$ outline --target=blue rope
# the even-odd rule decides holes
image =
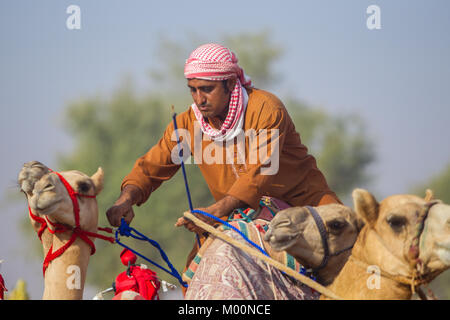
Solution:
[[[121,223],[119,227],[115,233],[115,239],[116,243],[129,250],[135,254],[142,258],[176,278],[183,287],[188,287],[187,283],[183,281],[179,273],[173,266],[164,251],[157,242],[147,237],[128,225],[122,217]],[[165,268],[157,263],[144,256],[121,242],[119,238],[119,234],[123,236],[130,237],[139,240],[148,242],[152,245],[159,250],[160,254],[163,259],[167,264],[170,269]]]
[[[194,213],[198,213],[206,216],[215,220],[216,221],[221,223],[240,234],[246,241],[256,248],[265,255],[269,257],[269,256],[265,250],[252,241],[243,233],[241,231],[225,221],[215,216],[203,211],[197,209],[192,211]]]
[[[223,224],[237,232],[248,242],[255,247],[260,251],[267,256],[269,256],[263,249],[249,239],[239,230],[233,226],[222,220],[206,212],[199,210],[194,210],[193,207],[187,179],[187,177],[182,154],[183,150],[179,150],[179,154],[181,163],[182,171],[184,179],[187,196],[189,204],[190,212],[195,213],[199,213],[211,218]],[[175,130],[178,148],[180,142],[179,138],[177,125],[176,120],[176,113],[173,113],[173,117],[172,115]],[[198,245],[200,248],[200,239],[196,233]]]
[[[183,159],[183,151],[180,147],[180,141],[178,133],[178,129],[176,119],[176,113],[173,113],[173,117],[172,115],[176,136],[178,149],[179,149],[178,154],[180,158],[183,176],[184,178],[185,187],[189,204],[190,211],[192,212],[193,210],[193,206],[191,196],[187,179],[187,176]],[[200,248],[201,244],[198,234],[196,234],[196,238],[198,247]]]

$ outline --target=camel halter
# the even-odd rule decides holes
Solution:
[[[311,268],[312,272],[316,272],[322,269],[326,266],[328,262],[330,257],[337,256],[344,252],[352,249],[353,245],[330,254],[329,246],[328,241],[328,234],[324,223],[322,219],[318,213],[313,207],[309,206],[305,206],[308,210],[312,216],[315,222],[320,234],[323,248],[324,252],[323,258],[320,265],[315,268]]]
[[[33,214],[29,206],[29,211],[30,217],[37,222],[41,224],[40,228],[38,231],[38,236],[42,242],[42,234],[46,228],[53,234],[59,233],[67,231],[72,231],[72,235],[68,242],[64,244],[61,248],[53,252],[53,244],[50,248],[43,262],[43,271],[44,277],[47,268],[51,261],[52,261],[64,253],[75,241],[79,237],[91,247],[91,255],[95,253],[96,249],[93,241],[89,237],[97,238],[114,243],[115,239],[111,237],[108,237],[81,229],[80,222],[80,209],[77,197],[96,198],[96,196],[82,194],[75,192],[73,188],[61,174],[50,169],[49,170],[57,175],[65,187],[71,199],[73,206],[73,210],[75,221],[75,227],[68,226],[63,224],[51,222],[47,217],[43,218],[37,216]],[[111,233],[114,231],[110,228],[98,228],[98,230]],[[48,225],[51,225],[54,229],[49,228]]]

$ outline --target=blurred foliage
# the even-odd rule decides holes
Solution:
[[[440,173],[439,173],[433,177],[427,182],[419,185],[413,188],[411,192],[412,193],[422,196],[424,196],[426,189],[431,189],[434,194],[434,198],[442,200],[445,204],[450,204],[450,162]],[[429,287],[434,292],[438,299],[443,299],[450,300],[450,270],[447,270],[433,281],[432,282]]]
[[[414,192],[420,195],[424,193],[426,189],[431,189],[433,192],[435,198],[441,200],[445,203],[450,204],[450,163],[448,163],[446,167],[440,172],[436,176],[431,177],[429,181],[418,186],[414,188]]]
[[[302,142],[309,148],[309,152],[315,156],[319,168],[324,174],[330,187],[343,201],[348,202],[354,187],[369,183],[371,179],[366,172],[367,167],[375,160],[374,147],[372,142],[365,132],[363,120],[358,116],[354,114],[348,115],[332,115],[328,114],[324,111],[314,109],[298,101],[290,99],[286,101],[287,108],[302,138]]]
[[[171,105],[175,105],[175,112],[180,113],[189,107],[191,100],[183,74],[184,61],[194,47],[206,42],[192,35],[184,45],[161,37],[157,55],[157,66],[149,71],[151,87],[145,94],[137,95],[131,81],[125,80],[110,97],[89,97],[74,101],[68,105],[64,118],[65,127],[75,142],[73,152],[59,156],[57,170],[76,169],[92,175],[100,165],[105,171],[105,188],[97,199],[99,204],[99,226],[108,225],[105,215],[106,210],[113,204],[119,195],[121,182],[124,176],[129,173],[136,159],[149,150],[160,138],[171,119]],[[304,143],[316,158],[332,189],[341,197],[346,197],[351,189],[370,180],[366,173],[367,166],[374,160],[373,144],[366,135],[363,121],[356,115],[334,115],[307,105],[293,97],[280,97],[284,102]],[[188,207],[182,176],[179,172],[168,182],[161,185],[141,207],[135,207],[136,216],[132,224],[141,232],[160,243],[176,268],[180,271],[184,268],[186,258],[194,243],[194,235],[185,229],[175,229],[174,223]],[[240,65],[251,78],[255,87],[270,91],[273,84],[280,80],[280,76],[274,72],[274,65],[282,56],[283,48],[272,40],[270,34],[264,31],[223,37],[223,43],[231,48],[238,56]],[[125,269],[119,261],[120,247],[96,240],[97,253],[91,257],[87,282],[100,289],[108,288],[116,276]],[[194,207],[207,206],[214,202],[197,166],[186,166]],[[165,265],[157,250],[146,244],[128,239],[121,240],[160,264]],[[156,270],[161,278],[175,284],[176,280],[165,273],[148,265]]]
[[[6,295],[6,300],[29,300],[29,295],[27,291],[27,286],[26,282],[22,279],[18,279],[14,288],[11,292]]]

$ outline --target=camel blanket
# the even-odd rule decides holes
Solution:
[[[183,275],[183,280],[190,284],[184,299],[195,300],[235,300],[240,299],[251,300],[304,299],[318,299],[320,295],[300,282],[284,274],[279,270],[271,266],[258,258],[252,256],[228,243],[210,236],[204,243]],[[274,259],[299,272],[304,272],[304,268],[291,256],[284,252],[274,252],[262,239],[268,223],[271,218],[260,219],[268,211],[254,212],[251,208],[247,216],[241,211],[236,213],[229,223],[245,234],[251,240],[261,247]],[[221,226],[219,229],[238,241],[249,245],[241,235],[225,226]],[[274,215],[281,208],[270,206],[271,211]]]

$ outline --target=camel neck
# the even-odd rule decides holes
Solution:
[[[376,265],[372,265],[365,261],[361,257],[357,257],[352,254],[349,258],[339,274],[328,288],[338,295],[346,299],[369,300],[409,300],[412,295],[410,286],[395,280],[391,277],[387,277],[381,269]]]
[[[81,239],[77,238],[62,254],[53,260],[49,264],[44,276],[45,286],[43,299],[59,299],[63,300],[70,299],[82,299],[88,264],[91,253],[91,247]],[[70,239],[72,234],[71,230],[53,235],[53,240],[52,245],[54,250],[63,247]]]

